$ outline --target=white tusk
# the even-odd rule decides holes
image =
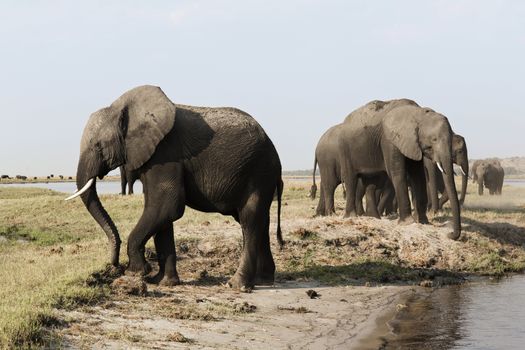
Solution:
[[[437,165],[439,169],[443,174],[444,172],[444,171],[440,163],[441,162],[437,162]]]
[[[85,192],[90,188],[94,181],[94,178],[91,178],[84,186],[84,187],[76,192],[72,195],[65,199],[67,201],[77,197],[81,195]]]
[[[460,167],[461,173],[464,175],[462,176],[467,176],[467,175],[462,168],[463,167]]]

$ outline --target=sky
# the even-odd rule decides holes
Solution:
[[[470,158],[525,156],[525,1],[515,0],[382,0],[285,0],[97,1],[25,1],[3,0],[0,7],[0,174],[16,175],[75,174],[82,131],[91,113],[110,104],[126,91],[138,85],[149,84],[160,86],[173,102],[203,106],[235,106],[247,112],[257,119],[275,144],[285,170],[312,169],[315,146],[326,129],[340,122],[353,110],[374,99],[410,98],[447,116],[454,131],[466,138]]]

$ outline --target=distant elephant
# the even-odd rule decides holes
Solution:
[[[128,191],[127,193],[131,195],[132,194],[134,193],[133,188],[134,183],[140,178],[140,173],[136,170],[128,170],[124,165],[119,167],[120,171],[121,179],[121,195],[126,195],[126,186],[128,187]]]
[[[313,173],[313,182],[310,192],[310,198],[315,199],[317,190],[317,186],[315,181],[316,169],[318,165],[321,178],[321,186],[319,200],[316,210],[316,215],[325,216],[335,214],[334,195],[336,189],[339,184],[343,184],[343,195],[346,199],[346,189],[341,175],[342,150],[339,143],[340,133],[344,123],[341,123],[329,128],[321,137],[316,146]],[[384,177],[378,176],[369,177],[360,181],[360,188],[364,193],[355,201],[362,210],[362,198],[368,186],[372,186],[369,190],[368,196],[371,196],[374,189],[382,187],[386,177],[386,171]],[[359,215],[366,214],[364,215],[378,217],[377,210],[372,208],[379,204],[379,202],[372,202],[370,197],[367,203],[371,203],[367,211],[360,210]],[[375,112],[365,106],[350,114],[361,113],[365,118],[370,116]],[[382,204],[383,206],[387,203],[383,200]],[[349,115],[345,121],[349,119]]]
[[[102,178],[110,171],[122,165],[139,172],[143,181],[145,201],[143,214],[128,238],[128,250],[129,263],[126,273],[143,275],[149,273],[151,269],[144,256],[145,244],[153,235],[160,270],[155,279],[166,285],[179,284],[172,222],[182,217],[186,205],[200,211],[230,215],[241,224],[243,235],[243,245],[239,267],[228,284],[237,289],[250,288],[257,284],[273,283],[275,266],[270,248],[269,231],[270,209],[275,191],[277,195],[277,237],[281,246],[280,211],[283,186],[280,160],[273,143],[256,120],[244,112],[234,108],[208,108],[173,104],[159,87],[141,86],[126,92],[108,107],[99,110],[91,115],[82,135],[77,173],[77,192],[68,199],[80,196],[89,212],[106,233],[111,243],[111,263],[117,268],[119,261],[120,236],[113,221],[103,207],[96,192],[96,178]]]
[[[504,178],[504,171],[498,159],[488,159],[486,160],[478,160],[474,162],[473,167],[473,178],[478,184],[478,194],[483,196],[484,188],[485,187],[489,189],[489,195],[501,195],[502,191],[503,184]]]
[[[427,180],[427,191],[429,199],[429,207],[435,212],[442,208],[443,206],[449,199],[447,191],[445,189],[445,185],[441,171],[436,164],[426,157],[424,161],[425,167],[425,172]],[[464,202],[468,183],[469,165],[467,148],[465,140],[461,135],[454,134],[452,140],[452,156],[453,162],[459,166],[462,178],[461,191],[459,202],[461,206]],[[437,197],[441,194],[440,198]]]
[[[355,204],[357,179],[386,172],[391,180],[396,194],[400,222],[413,222],[407,185],[411,184],[415,197],[415,220],[422,223],[429,222],[426,216],[427,196],[423,157],[429,158],[444,170],[446,190],[449,194],[453,218],[453,232],[449,234],[449,238],[458,239],[461,232],[460,209],[455,185],[452,158],[452,139],[453,133],[447,118],[429,108],[422,108],[413,101],[406,99],[387,101],[373,101],[351,113],[342,124],[338,139],[341,163],[341,176],[346,187],[347,195],[345,216],[356,216]]]
[[[316,211],[316,215],[327,216],[335,213],[334,194],[337,187],[341,182],[340,155],[340,151],[338,143],[339,136],[342,124],[339,124],[328,129],[321,137],[317,145],[315,152],[313,175],[313,184],[310,192],[310,196],[313,200],[316,196],[317,187],[315,181],[316,168],[318,164],[321,178],[321,182],[320,197]]]

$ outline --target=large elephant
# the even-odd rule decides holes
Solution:
[[[498,159],[488,159],[486,160],[479,160],[475,161],[472,167],[473,175],[473,180],[478,183],[478,194],[483,196],[484,188],[485,186],[489,190],[489,194],[492,195],[496,194],[501,196],[504,178],[504,171]]]
[[[341,123],[330,128],[321,136],[316,147],[315,154],[313,174],[313,182],[310,192],[310,197],[314,200],[317,190],[317,186],[315,181],[316,167],[319,166],[319,170],[321,177],[321,186],[319,200],[316,210],[316,215],[325,216],[335,214],[334,195],[336,189],[339,184],[343,184],[341,170],[342,159],[341,148],[339,142],[341,136],[340,132],[343,127],[344,123]],[[375,105],[368,104],[356,110],[346,117],[345,122],[354,114],[358,114],[365,118],[371,117],[376,112]],[[363,191],[365,191],[368,186],[381,187],[385,179],[377,175],[372,177],[362,179]],[[367,196],[371,203],[373,189],[369,188]],[[366,215],[376,216],[373,210],[369,210]],[[379,103],[383,101],[373,101]],[[370,205],[369,209],[373,208]]]
[[[427,158],[424,159],[425,168],[425,172],[427,180],[427,191],[429,199],[429,207],[435,212],[442,208],[443,206],[449,199],[447,191],[445,189],[445,184],[440,170],[437,165]],[[466,143],[464,137],[455,133],[452,138],[452,159],[454,164],[457,164],[460,168],[462,179],[461,188],[461,192],[459,200],[460,205],[464,204],[468,182],[469,167],[468,154]],[[438,197],[440,193],[442,197]]]
[[[445,186],[450,199],[453,218],[453,232],[448,235],[453,239],[458,239],[461,233],[460,209],[454,179],[452,155],[452,139],[453,133],[447,118],[429,108],[421,108],[414,101],[404,99],[388,101],[373,101],[350,114],[342,125],[340,132],[339,143],[342,163],[341,168],[342,180],[345,184],[347,193],[345,216],[356,216],[355,202],[357,181],[358,177],[368,177],[386,171],[395,190],[399,213],[399,221],[404,222],[413,222],[408,191],[409,182],[415,195],[415,220],[421,223],[426,223],[427,196],[423,157],[429,158],[444,170]]]
[[[139,171],[130,169],[123,165],[119,167],[120,171],[121,179],[121,195],[126,195],[126,186],[128,189],[127,193],[131,195],[132,194],[134,193],[133,187],[135,182],[140,179],[140,175]]]
[[[108,107],[99,110],[91,115],[82,135],[77,173],[77,191],[70,199],[80,195],[89,212],[107,234],[111,244],[111,263],[118,267],[120,240],[116,226],[100,202],[96,189],[96,177],[102,178],[111,170],[125,164],[129,169],[138,171],[143,182],[145,201],[144,209],[141,217],[129,236],[127,250],[129,261],[127,274],[148,274],[151,270],[144,257],[145,243],[153,236],[159,264],[156,280],[165,285],[174,285],[180,282],[176,267],[176,256],[172,223],[183,216],[185,205],[204,212],[217,212],[231,216],[240,223],[243,235],[243,245],[239,267],[229,282],[230,286],[237,289],[250,288],[257,284],[273,283],[275,266],[270,248],[269,233],[270,208],[275,192],[278,200],[277,238],[281,245],[280,213],[283,184],[281,178],[281,164],[274,145],[257,121],[244,112],[234,108],[206,108],[173,104],[159,87],[141,86],[126,92]]]

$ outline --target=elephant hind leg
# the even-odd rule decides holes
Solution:
[[[323,204],[324,202],[324,211],[318,214],[323,216],[327,216],[335,214],[335,203],[334,196],[336,188],[338,183],[331,181],[326,181],[325,184],[321,183],[322,188],[321,192],[324,197]]]
[[[239,212],[239,217],[244,239],[240,262],[237,270],[228,283],[232,288],[240,290],[253,288],[255,284],[273,284],[275,270],[275,266],[270,248],[269,231],[269,213],[273,191],[270,195],[265,196],[260,193],[255,192],[250,194],[246,202]]]

